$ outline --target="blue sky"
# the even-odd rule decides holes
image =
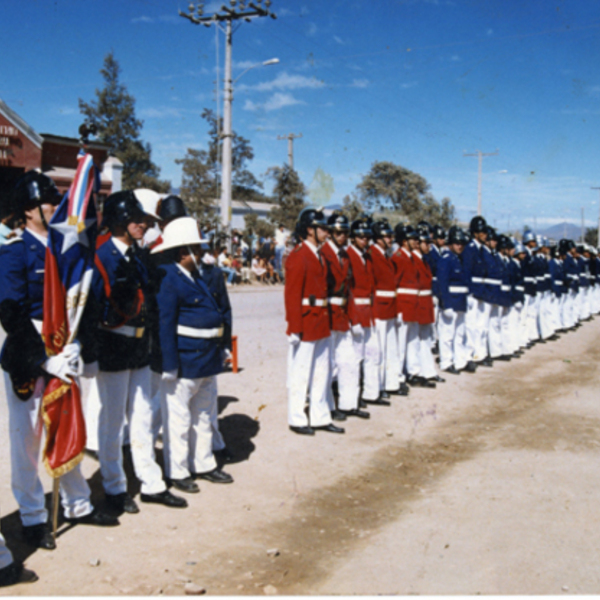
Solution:
[[[592,0],[386,0],[306,1],[274,0],[271,8],[278,19],[261,18],[241,25],[233,36],[234,78],[249,66],[277,56],[280,64],[248,70],[235,85],[233,117],[234,130],[251,140],[256,156],[249,168],[258,176],[287,160],[287,143],[276,136],[302,132],[303,137],[295,142],[295,166],[307,186],[319,167],[334,178],[333,203],[352,191],[375,160],[391,160],[426,177],[436,198],[450,197],[463,221],[469,219],[477,208],[477,160],[462,153],[499,152],[483,161],[483,215],[503,230],[528,224],[539,228],[566,220],[579,224],[583,207],[587,225],[597,225],[600,194],[589,187],[600,186],[598,120],[600,113],[600,5]],[[121,80],[136,99],[137,116],[145,121],[141,137],[152,145],[154,160],[176,188],[180,183],[180,169],[173,160],[183,157],[188,147],[204,147],[207,140],[205,123],[199,116],[205,106],[215,109],[216,50],[215,29],[196,26],[178,16],[178,9],[187,10],[188,3],[170,0],[30,1],[5,0],[0,9],[3,37],[0,71],[0,96],[38,132],[75,137],[79,124],[78,97],[89,102],[102,82],[99,72],[105,55],[112,49],[123,70]],[[218,39],[222,78],[224,43],[222,34]],[[219,8],[224,2],[206,2],[205,13]]]

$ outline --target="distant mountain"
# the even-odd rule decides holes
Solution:
[[[581,227],[567,222],[563,222],[550,227],[544,230],[535,232],[554,240],[559,240],[563,238],[572,239],[575,241],[579,241],[581,234]]]

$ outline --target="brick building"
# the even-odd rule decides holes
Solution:
[[[9,201],[11,192],[18,177],[28,170],[35,169],[44,173],[53,179],[61,193],[67,191],[75,175],[79,145],[78,139],[48,134],[38,134],[20,117],[0,99],[0,219],[10,213]],[[95,163],[101,170],[101,185],[100,194],[101,198],[121,189],[122,163],[116,158],[108,155],[108,145],[97,142],[90,142],[86,147],[88,152],[93,155]]]

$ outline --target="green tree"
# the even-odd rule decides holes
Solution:
[[[123,164],[123,189],[134,189],[142,187],[153,189],[159,192],[169,192],[171,182],[159,180],[160,168],[151,161],[151,146],[140,139],[143,122],[135,117],[135,99],[119,80],[121,69],[112,51],[105,56],[103,67],[100,72],[104,80],[104,87],[96,90],[96,99],[88,103],[79,98],[79,109],[89,122],[97,127],[99,141],[110,145],[110,153],[119,159]]]
[[[265,237],[272,237],[275,233],[275,225],[259,217],[255,212],[244,215],[245,227],[243,234],[248,241],[250,234],[255,234],[258,238]]]
[[[334,183],[332,176],[319,167],[315,172],[313,179],[309,187],[308,194],[312,205],[322,207],[328,204],[335,190]]]
[[[584,239],[585,243],[589,244],[594,247],[598,247],[598,227],[592,228],[586,228],[585,236]]]
[[[440,202],[436,201],[430,190],[430,186],[424,177],[399,165],[384,160],[373,164],[369,172],[357,186],[358,198],[361,204],[368,210],[399,210],[407,220],[413,223],[424,220],[447,227],[455,221],[454,208],[450,200],[446,197]]]
[[[270,211],[269,220],[275,224],[283,224],[286,229],[293,231],[294,229],[300,212],[305,207],[306,189],[299,177],[297,172],[288,165],[281,167],[271,167],[267,172],[267,176],[271,177],[275,182],[273,190],[273,195],[277,205]]]
[[[355,220],[364,212],[364,208],[358,198],[356,193],[352,192],[351,194],[345,196],[343,200],[343,206],[341,211],[349,220],[351,222]]]

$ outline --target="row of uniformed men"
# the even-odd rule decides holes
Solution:
[[[515,244],[508,236],[499,235],[479,216],[471,220],[470,234],[455,226],[447,232],[422,221],[417,227],[399,224],[393,231],[385,219],[374,222],[366,216],[350,223],[344,215],[334,213],[328,220],[319,209],[307,208],[300,214],[296,232],[302,241],[292,252],[286,262],[285,307],[289,345],[288,368],[288,425],[297,434],[313,435],[316,429],[343,434],[344,429],[332,423],[352,416],[369,419],[366,405],[388,405],[391,394],[407,395],[410,387],[434,387],[445,380],[437,374],[432,349],[438,345],[440,369],[446,373],[475,372],[479,365],[491,366],[494,359],[506,361],[521,356],[523,350],[539,340],[556,339],[556,333],[575,326],[578,320],[600,310],[600,280],[591,277],[600,261],[579,256],[571,240],[562,240],[550,261],[548,242],[526,233],[523,246]]]
[[[93,508],[89,487],[78,465],[60,478],[60,494],[65,519],[71,523],[104,526],[118,525],[119,514],[140,512],[138,506],[128,492],[122,452],[124,429],[128,426],[134,470],[141,483],[141,501],[176,507],[187,507],[186,500],[169,492],[168,485],[185,492],[198,492],[195,476],[217,483],[229,483],[233,479],[218,467],[215,455],[220,450],[223,459],[230,457],[217,427],[217,374],[223,370],[223,355],[231,336],[231,311],[222,273],[201,263],[202,242],[195,219],[187,216],[181,199],[172,195],[158,204],[159,196],[148,190],[116,192],[104,204],[102,225],[109,233],[99,237],[89,298],[76,340],[57,355],[48,358],[40,334],[42,326],[45,258],[49,224],[61,197],[51,178],[32,170],[18,180],[13,197],[13,211],[26,222],[23,233],[0,248],[0,319],[7,335],[1,358],[8,404],[12,489],[18,504],[26,542],[35,547],[55,549],[55,542],[49,527],[44,492],[37,470],[42,429],[40,404],[49,376],[69,381],[81,374],[95,379],[99,397],[98,454],[108,510]],[[11,556],[0,535],[0,586],[36,578]],[[165,224],[152,250],[141,248],[152,220]],[[165,476],[155,458],[157,425],[162,419]],[[158,389],[152,394],[152,378]]]

